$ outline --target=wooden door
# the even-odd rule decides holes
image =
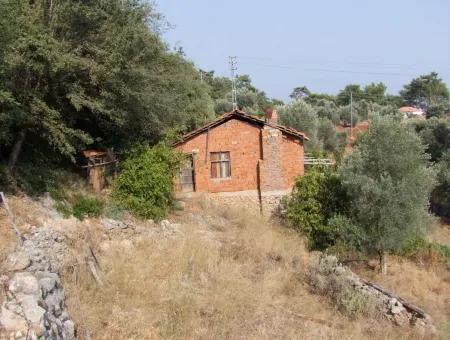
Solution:
[[[195,190],[195,175],[193,163],[193,159],[192,155],[190,155],[183,165],[180,172],[180,180],[181,192],[194,192]]]

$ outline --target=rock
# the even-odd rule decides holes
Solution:
[[[27,253],[23,251],[18,251],[20,252],[15,252],[9,255],[6,260],[5,263],[5,269],[8,271],[20,271],[25,269],[30,266],[31,262],[29,257]]]
[[[389,300],[389,309],[390,311],[393,315],[398,314],[404,311],[405,311],[405,309],[404,307],[397,299],[393,298]]]
[[[21,293],[25,295],[31,295],[35,297],[39,297],[40,291],[38,280],[32,274],[27,272],[19,273],[14,275],[9,284],[9,291],[17,295]]]
[[[34,297],[29,295],[26,295],[21,298],[21,303],[22,309],[26,319],[32,324],[35,325],[40,325],[43,320],[44,315],[46,311],[46,310],[39,306],[38,303],[38,299]]]
[[[42,292],[42,295],[45,296],[51,292],[56,287],[57,283],[56,279],[51,277],[45,277],[39,280],[39,284],[41,288]]]
[[[117,229],[125,229],[129,227],[128,225],[121,221],[106,218],[102,218],[101,220],[102,226],[103,226],[105,230],[109,231]]]
[[[171,226],[171,225],[170,221],[166,220],[161,220],[160,225],[161,227],[166,228],[170,228]]]
[[[71,320],[66,320],[63,324],[64,332],[66,336],[66,339],[70,340],[75,338],[75,325],[73,321]]]
[[[15,272],[14,274],[0,276],[0,284],[6,288],[5,300],[0,311],[0,339],[2,339],[3,331],[7,332],[9,338],[29,340],[40,339],[74,339],[74,332],[75,326],[68,313],[65,303],[64,291],[58,274],[59,268],[67,252],[66,239],[64,235],[52,229],[43,227],[39,228],[32,227],[29,233],[25,234],[26,239],[21,247],[9,256],[9,270]]]
[[[28,326],[27,321],[21,316],[11,311],[4,306],[2,306],[0,316],[0,326],[4,328],[7,332],[18,331],[23,331],[26,333]]]

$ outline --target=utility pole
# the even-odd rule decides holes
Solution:
[[[353,108],[352,110],[353,104],[352,92],[350,89],[350,131],[351,135],[350,138],[350,142],[354,141],[353,140]]]
[[[237,108],[237,96],[236,81],[236,77],[235,72],[237,69],[237,57],[235,56],[229,56],[229,61],[231,77],[232,85],[232,100],[233,110],[236,110]]]

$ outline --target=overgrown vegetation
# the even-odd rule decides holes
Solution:
[[[81,271],[65,277],[65,284],[69,292],[68,301],[72,317],[77,321],[79,335],[88,331],[93,338],[107,339],[142,338],[149,336],[157,338],[259,338],[263,334],[270,338],[294,338],[300,334],[306,338],[314,339],[326,336],[345,338],[397,338],[405,336],[400,328],[395,328],[386,322],[370,316],[363,320],[356,320],[330,308],[320,297],[310,292],[304,281],[304,275],[310,255],[304,248],[301,237],[296,233],[243,210],[222,209],[204,202],[203,207],[193,207],[192,214],[181,215],[178,227],[179,232],[169,237],[159,232],[150,238],[133,241],[133,247],[124,247],[120,241],[115,242],[104,252],[100,253],[99,258],[105,273],[105,285],[101,287],[95,285],[92,279]],[[352,307],[349,316],[357,309]]]
[[[307,274],[307,280],[313,293],[329,298],[339,311],[352,318],[364,316],[368,317],[377,315],[379,307],[371,296],[355,288],[346,276],[344,269],[338,265],[336,256],[326,256],[316,259],[310,265]]]
[[[50,191],[50,196],[55,200],[55,209],[65,217],[73,216],[81,220],[88,217],[98,217],[102,214],[105,205],[104,201],[91,194],[87,194],[82,190],[74,190],[64,186],[60,186]]]
[[[427,166],[428,156],[425,152],[425,147],[415,132],[407,129],[403,123],[389,116],[376,118],[372,121],[370,131],[360,139],[352,155],[347,158],[337,174],[329,175],[329,171],[312,170],[303,177],[298,179],[291,197],[288,202],[288,217],[291,224],[308,236],[312,247],[324,249],[340,241],[349,247],[370,254],[379,255],[382,270],[386,271],[385,254],[399,251],[411,238],[424,235],[426,227],[432,223],[428,210],[429,197],[434,184],[435,171]]]
[[[448,245],[427,241],[426,239],[419,237],[413,237],[407,242],[403,248],[398,251],[399,255],[414,258],[421,261],[426,262],[432,262],[435,260],[445,262],[450,260],[450,246]]]
[[[131,155],[122,165],[122,172],[116,180],[113,186],[113,197],[124,207],[128,209],[132,212],[144,218],[152,218],[158,220],[164,217],[174,201],[174,187],[173,185],[174,177],[178,170],[183,158],[182,154],[163,144],[159,144],[153,147],[147,146],[140,147],[136,150],[131,151]]]
[[[348,205],[349,199],[346,192],[343,188],[338,174],[332,170],[317,167],[307,171],[304,176],[298,178],[294,187],[292,195],[287,199],[288,217],[290,225],[304,234],[308,237],[310,248],[323,250],[332,245],[351,230],[343,231],[343,225],[330,224],[329,221],[341,214],[345,215],[348,211],[349,207]]]
[[[179,53],[170,51],[158,34],[165,28],[165,22],[150,2],[137,0],[129,1],[101,1],[77,2],[65,0],[50,3],[44,0],[34,1],[7,1],[0,2],[0,12],[5,14],[0,19],[1,43],[0,61],[0,159],[6,162],[9,179],[26,176],[14,171],[17,164],[29,155],[38,152],[46,154],[49,160],[48,169],[60,155],[66,159],[74,161],[77,152],[89,146],[94,147],[112,147],[119,149],[133,142],[147,140],[157,142],[166,129],[177,127],[181,129],[191,129],[212,116],[213,108],[207,85],[201,82],[198,70]]]

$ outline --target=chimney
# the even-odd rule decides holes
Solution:
[[[272,108],[267,108],[269,109],[266,109],[265,121],[270,124],[272,124],[276,125],[278,122],[278,116],[277,111]]]

